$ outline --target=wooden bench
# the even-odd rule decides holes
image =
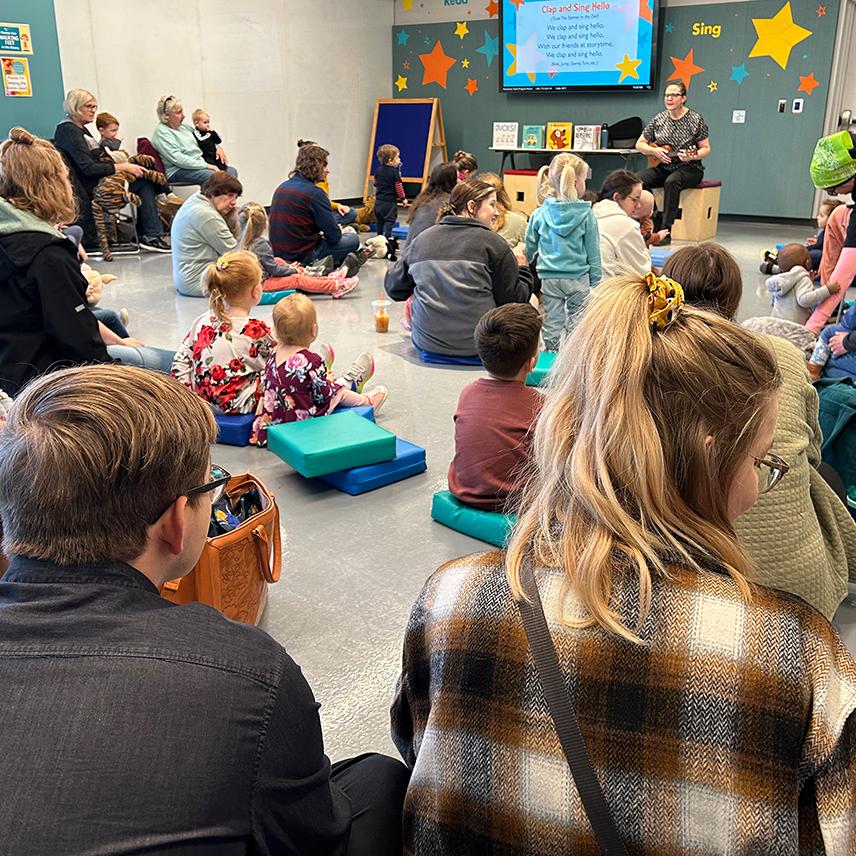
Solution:
[[[510,199],[512,209],[530,216],[537,206],[537,196],[536,192],[537,182],[537,170],[506,170],[503,176],[503,183]]]
[[[671,229],[671,235],[674,240],[704,241],[716,236],[717,229],[721,187],[721,181],[711,180],[703,180],[697,187],[682,189],[680,198],[678,216]],[[663,188],[653,188],[653,192],[658,210],[663,210]]]

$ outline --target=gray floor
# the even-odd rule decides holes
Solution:
[[[392,432],[427,448],[428,472],[357,498],[302,478],[267,450],[221,446],[213,450],[213,459],[234,473],[253,471],[276,493],[282,512],[284,535],[284,568],[281,582],[273,588],[262,626],[282,643],[304,671],[319,701],[328,753],[335,759],[370,749],[395,753],[388,736],[388,708],[397,679],[403,630],[412,604],[425,578],[447,559],[485,548],[483,544],[430,521],[431,493],[442,487],[453,449],[452,416],[461,387],[481,374],[478,369],[431,367],[420,364],[399,325],[403,305],[393,305],[389,334],[374,333],[370,303],[382,294],[382,279],[388,262],[372,260],[363,268],[360,288],[343,301],[316,300],[321,340],[334,343],[338,367],[343,370],[361,350],[372,350],[376,361],[376,381],[388,385],[391,395],[377,421]],[[131,333],[151,345],[175,348],[194,318],[206,308],[202,300],[178,296],[172,287],[170,257],[145,254],[108,263],[92,260],[96,270],[118,274],[118,282],[105,288],[101,304],[110,308],[129,308]],[[718,239],[739,259],[746,289],[740,319],[766,313],[769,303],[758,290],[764,279],[758,272],[759,250],[783,241],[805,239],[811,228],[721,221]],[[856,608],[844,604],[836,618],[852,652],[856,652]],[[270,322],[271,307],[258,307],[257,316]]]

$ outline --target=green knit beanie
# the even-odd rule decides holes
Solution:
[[[854,147],[853,139],[849,131],[841,131],[824,137],[817,142],[810,165],[810,173],[812,181],[816,188],[823,189],[833,188],[846,182],[856,174],[856,161],[853,157],[851,151]]]

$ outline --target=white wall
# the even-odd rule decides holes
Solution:
[[[390,97],[392,3],[387,0],[200,0],[149,0],[144,6],[130,0],[54,0],[65,88],[83,87],[95,93],[100,108],[119,117],[125,146],[133,150],[137,136],[151,136],[156,124],[155,105],[163,93],[181,97],[188,117],[194,108],[202,105],[212,116],[212,127],[220,133],[230,161],[238,167],[246,198],[269,204],[274,189],[293,166],[298,137],[316,140],[330,150],[331,194],[335,197],[361,196],[375,99]]]

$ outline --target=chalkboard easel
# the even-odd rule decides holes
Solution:
[[[369,195],[372,177],[380,165],[375,157],[379,145],[390,144],[395,145],[401,153],[402,167],[402,182],[407,183],[419,183],[421,189],[427,181],[430,171],[435,164],[447,159],[445,137],[440,103],[438,98],[420,99],[380,99],[376,100],[364,187],[364,198]]]

